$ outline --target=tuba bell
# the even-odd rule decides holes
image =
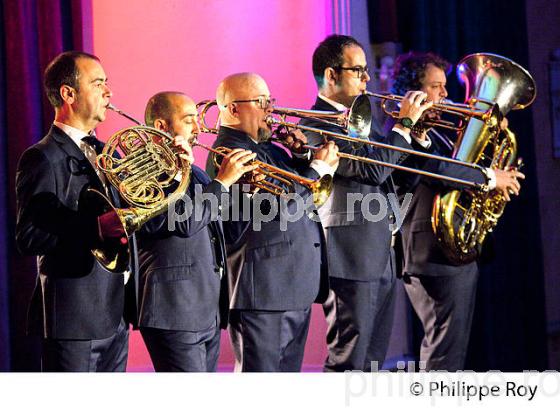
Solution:
[[[432,210],[432,227],[446,256],[454,263],[463,264],[475,260],[479,255],[482,244],[488,233],[492,231],[503,213],[507,202],[503,196],[495,191],[452,190],[444,194],[439,194],[435,197]],[[457,65],[457,76],[466,89],[466,103],[480,110],[499,109],[499,118],[503,118],[510,110],[524,109],[532,103],[536,96],[536,85],[530,74],[518,64],[502,56],[485,53],[480,53],[465,56]],[[469,118],[463,130],[459,130],[452,158],[486,167],[503,170],[521,167],[521,161],[517,159],[517,141],[514,133],[507,129],[501,129],[499,123],[493,115],[490,120],[475,118]]]

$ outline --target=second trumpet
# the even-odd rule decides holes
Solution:
[[[272,182],[265,179],[261,180],[250,179],[245,181],[254,187],[277,196],[287,195],[292,191],[295,183],[302,185],[311,191],[313,196],[313,201],[316,207],[320,207],[326,202],[332,191],[333,183],[332,176],[327,174],[317,180],[310,179],[258,160],[253,160],[253,164],[257,163],[258,167],[252,172],[258,175],[262,175],[267,178],[277,181],[277,183]],[[191,144],[193,147],[197,146],[206,150],[213,154],[213,162],[218,168],[220,165],[219,157],[224,157],[230,153],[232,149],[225,147],[212,148],[195,140]],[[288,189],[284,188],[280,184],[285,185]]]

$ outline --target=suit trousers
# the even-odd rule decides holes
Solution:
[[[273,311],[235,310],[230,311],[230,336],[236,360],[235,371],[250,372],[299,372],[301,369],[310,320],[311,308],[298,311]]]
[[[95,340],[43,339],[42,346],[42,371],[47,372],[122,372],[126,371],[127,360],[128,356],[128,341],[129,337],[128,326],[122,318],[121,321],[115,333],[108,338]]]
[[[141,327],[140,331],[149,353],[156,372],[216,372],[217,366],[220,343],[220,329],[216,324],[208,329],[201,331],[179,331],[145,327]]]
[[[359,281],[330,277],[330,294],[323,307],[327,322],[327,334],[328,356],[324,365],[324,372],[342,372],[348,370],[357,370],[368,371],[382,369],[391,334],[393,321],[396,291],[395,259],[393,249],[391,249],[391,255],[384,271],[371,281]]]
[[[478,269],[470,267],[462,272],[444,276],[414,275],[408,275],[404,276],[405,288],[413,307],[422,323],[425,334],[420,349],[420,361],[425,362],[426,370],[440,370],[455,371],[463,369],[468,346],[476,295],[476,287],[478,276]]]

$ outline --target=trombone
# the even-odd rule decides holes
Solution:
[[[269,116],[266,122],[271,126],[276,125],[315,133],[325,138],[329,137],[350,142],[359,146],[363,144],[379,148],[391,150],[463,166],[478,170],[486,176],[486,170],[479,165],[454,159],[396,146],[358,137],[364,135],[369,136],[369,126],[371,122],[371,107],[368,94],[364,93],[357,97],[349,110],[338,112],[328,112],[329,116],[336,116],[336,121],[328,121],[322,118],[325,112],[309,110],[301,110],[292,108],[274,107],[273,114],[279,115],[279,119]],[[456,178],[419,169],[386,162],[356,155],[339,152],[339,157],[392,168],[425,176],[460,184],[472,188],[484,191],[488,189],[487,184],[480,184],[472,181]],[[350,135],[308,126],[286,121],[286,116],[290,116],[315,120],[330,126],[334,126],[346,130]],[[474,114],[472,116],[497,126],[500,113],[496,104],[491,109],[483,113],[478,111],[461,108],[466,118],[469,111]],[[316,147],[304,146],[307,148],[316,149]],[[445,107],[439,107],[440,111]],[[386,97],[380,93],[379,96]],[[403,100],[397,96],[398,100]]]
[[[279,115],[280,120],[268,115],[266,120],[269,126],[281,126],[316,133],[323,137],[329,137],[348,141],[359,146],[365,144],[379,148],[383,148],[451,163],[476,169],[486,175],[486,171],[481,166],[474,164],[410,149],[404,148],[369,140],[369,136],[371,125],[371,104],[367,94],[360,94],[354,101],[350,109],[345,111],[328,111],[306,110],[294,108],[278,107],[273,107],[273,114]],[[472,188],[484,191],[488,189],[487,184],[479,184],[475,182],[391,163],[356,155],[339,152],[338,157],[372,164],[390,167],[402,171],[415,173],[425,176],[459,184]],[[219,118],[213,127],[207,124],[206,117],[210,108],[217,105],[216,100],[205,100],[197,103],[197,108],[202,107],[200,113],[200,125],[202,132],[211,133],[219,133],[217,129]],[[311,119],[329,126],[334,126],[342,130],[346,130],[349,135],[285,121],[287,116]],[[304,144],[304,148],[317,151],[319,148]],[[278,142],[283,143],[281,139],[275,138]]]
[[[304,186],[312,192],[314,203],[317,208],[323,205],[331,194],[333,183],[332,176],[327,174],[317,180],[310,179],[258,160],[253,160],[251,164],[257,164],[258,166],[253,172],[263,175],[268,178],[273,179],[293,189],[294,182]],[[217,124],[213,127],[209,126],[206,121],[206,116],[210,108],[217,105],[216,100],[205,100],[197,103],[197,109],[200,109],[200,125],[201,131],[205,133],[218,134],[218,128]],[[260,181],[247,181],[254,187],[278,196],[284,196],[288,194],[285,189],[273,182],[264,180]],[[222,156],[226,156],[232,149],[225,147],[212,148],[195,140],[191,145],[200,147],[208,151],[214,155],[213,161],[216,166],[220,165],[217,157]]]

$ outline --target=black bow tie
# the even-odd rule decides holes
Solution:
[[[98,139],[94,136],[90,135],[83,138],[82,139],[83,143],[84,142],[93,148],[98,155],[102,152],[104,144]]]

